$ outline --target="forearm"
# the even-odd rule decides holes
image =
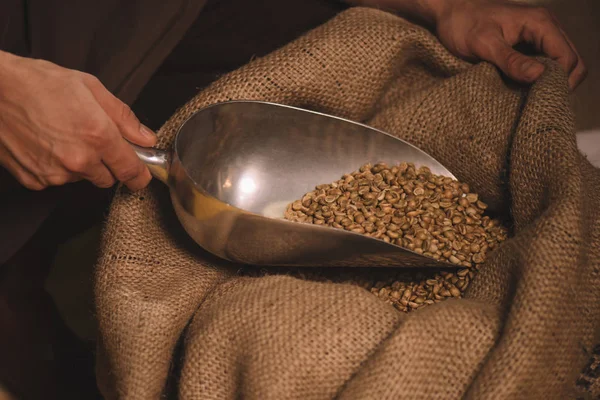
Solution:
[[[444,4],[452,0],[344,0],[351,5],[378,8],[396,12],[411,17],[420,19],[429,24],[433,25],[439,16],[443,11]]]
[[[0,104],[4,99],[5,95],[4,93],[7,88],[7,85],[9,85],[15,80],[14,75],[14,64],[17,57],[11,53],[0,50]]]
[[[0,88],[3,86],[2,83],[8,83],[14,79],[15,63],[17,61],[21,58],[11,53],[0,50]],[[0,98],[2,93],[0,91]]]
[[[8,52],[7,52],[0,50],[0,72],[1,72],[6,69],[8,63],[12,61],[13,60],[15,56]]]

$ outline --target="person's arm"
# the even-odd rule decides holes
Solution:
[[[543,72],[544,66],[537,61],[517,51],[512,47],[519,43],[530,43],[538,51],[557,61],[568,74],[570,89],[577,87],[586,76],[586,68],[577,51],[555,17],[545,8],[520,4],[504,0],[346,0],[351,5],[381,8],[421,20],[432,27],[436,32],[441,42],[454,54],[468,60],[480,59],[493,63],[508,76],[519,82],[530,83],[538,79]]]
[[[46,61],[19,57],[9,53],[0,51],[0,165],[7,169],[21,184],[30,189],[37,190],[85,179],[100,187],[110,187],[117,181],[121,181],[133,190],[144,188],[151,179],[148,169],[139,159],[126,139],[141,146],[153,146],[156,140],[154,134],[142,125],[127,106],[115,97],[93,76],[77,71],[64,68]]]

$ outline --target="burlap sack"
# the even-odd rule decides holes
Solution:
[[[240,276],[239,267],[213,258],[188,239],[173,214],[166,187],[157,182],[140,195],[121,190],[115,198],[106,227],[97,275],[96,298],[100,330],[99,379],[106,398],[153,399],[168,391],[184,399],[411,399],[563,399],[575,396],[574,387],[598,338],[600,313],[600,175],[577,150],[564,73],[549,61],[545,75],[527,90],[505,82],[494,66],[484,63],[472,65],[454,58],[430,33],[395,16],[375,10],[351,9],[283,48],[220,79],[179,110],[160,131],[160,147],[168,147],[178,126],[197,108],[228,99],[258,99],[305,107],[368,123],[407,140],[433,155],[495,207],[511,216],[513,237],[494,253],[462,299],[450,300],[404,315],[358,286],[305,280],[286,274],[255,277]]]

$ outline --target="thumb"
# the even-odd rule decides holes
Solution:
[[[98,81],[89,88],[100,105],[115,124],[124,138],[135,144],[146,147],[153,147],[156,143],[156,137],[154,133],[140,122],[128,105],[122,102],[111,93]]]
[[[522,83],[531,83],[538,79],[543,73],[545,68],[542,63],[515,50],[500,36],[492,35],[480,39],[472,49],[474,55],[483,60],[492,63],[502,70],[506,75],[512,79]]]

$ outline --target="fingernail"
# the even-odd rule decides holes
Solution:
[[[156,135],[148,128],[142,124],[140,127],[140,133],[144,136],[150,139],[154,140],[156,139]]]
[[[526,77],[530,79],[536,79],[539,75],[543,69],[542,65],[534,61],[525,61],[521,66],[521,70]]]

